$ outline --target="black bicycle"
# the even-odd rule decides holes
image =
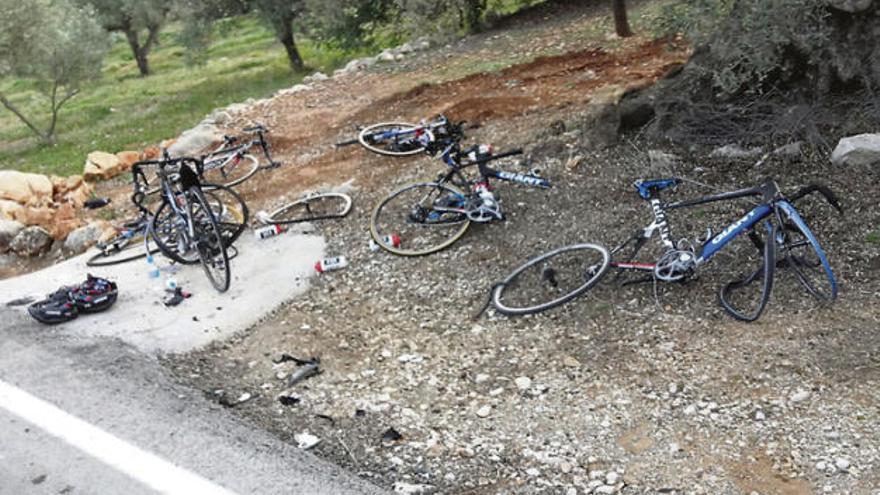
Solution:
[[[159,179],[162,193],[162,204],[149,222],[149,234],[163,254],[176,261],[185,260],[195,254],[202,265],[209,280],[220,293],[228,290],[230,283],[230,267],[227,249],[229,234],[224,236],[213,205],[206,197],[199,180],[201,161],[193,158],[170,159],[167,155],[163,160],[136,163],[133,167],[134,177],[144,177],[142,168],[156,166],[156,174]]]
[[[599,243],[576,244],[555,249],[530,260],[514,270],[503,280],[491,289],[490,301],[501,314],[520,315],[537,313],[559,306],[595,287],[612,267],[618,270],[618,277],[625,272],[640,272],[647,275],[638,281],[682,282],[692,277],[700,267],[741,234],[746,233],[758,251],[760,266],[741,279],[726,284],[719,290],[719,300],[726,311],[738,320],[751,321],[758,319],[768,303],[777,265],[791,269],[804,289],[820,301],[832,301],[837,297],[838,287],[826,255],[815,236],[792,204],[812,192],[819,192],[837,211],[842,211],[836,196],[827,187],[815,184],[807,186],[787,198],[775,182],[769,181],[760,186],[683,201],[665,202],[660,199],[660,192],[676,186],[682,181],[676,178],[636,181],[635,186],[640,196],[651,204],[654,221],[611,251]],[[715,236],[709,228],[696,245],[685,239],[673,242],[666,215],[666,211],[746,197],[761,197],[756,206]],[[636,260],[637,255],[657,232],[664,251],[658,259],[646,262]],[[760,291],[748,289],[755,282],[760,282]]]
[[[434,253],[447,248],[463,236],[472,222],[485,223],[504,219],[501,203],[492,191],[490,179],[498,179],[540,188],[549,188],[552,184],[533,170],[525,174],[489,168],[488,163],[500,159],[522,154],[520,149],[494,154],[490,146],[478,145],[460,151],[458,139],[448,139],[443,142],[434,142],[428,149],[428,153],[438,153],[449,169],[434,181],[411,184],[393,192],[379,203],[372,213],[370,227],[372,238],[380,247],[394,254],[405,256],[419,256]],[[474,179],[468,178],[464,172],[468,167],[476,167],[479,175]],[[401,242],[388,243],[387,239],[394,238]],[[442,144],[442,151],[437,151]]]

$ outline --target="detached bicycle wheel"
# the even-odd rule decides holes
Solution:
[[[249,153],[242,156],[235,154],[214,156],[204,162],[204,166],[203,177],[205,182],[230,187],[240,184],[253,176],[259,169],[259,162],[257,158]],[[205,185],[204,190],[210,188]]]
[[[794,208],[788,205],[780,204],[781,225],[777,231],[777,245],[778,255],[784,258],[786,262],[786,267],[791,269],[804,289],[820,301],[833,301],[837,296],[838,290],[837,283],[825,253],[815,236]]]
[[[353,200],[348,195],[340,193],[323,193],[308,196],[283,206],[271,212],[264,223],[275,224],[288,224],[346,217],[351,210]]]
[[[421,128],[413,124],[397,122],[387,122],[372,125],[362,129],[358,136],[358,141],[367,149],[375,153],[391,156],[407,156],[422,152],[426,146],[422,143],[433,141],[433,135],[430,130]],[[427,133],[427,139],[421,138]]]
[[[203,193],[198,187],[190,188],[190,214],[193,221],[194,235],[194,242],[199,259],[210,282],[218,292],[225,292],[229,288],[231,280],[229,258],[224,239],[215,217]]]
[[[467,196],[458,189],[447,184],[431,183],[416,183],[402,188],[392,193],[376,206],[371,216],[370,229],[372,238],[381,248],[394,254],[405,256],[421,256],[437,252],[450,246],[464,235],[471,222],[461,210],[467,205]],[[384,240],[389,236],[400,238],[399,246],[388,244]]]
[[[548,252],[530,260],[516,269],[492,289],[491,300],[498,312],[511,316],[534,314],[559,306],[586,292],[597,284],[609,269],[611,258],[609,251],[603,246],[597,244],[586,243],[562,247]]]
[[[246,228],[249,220],[249,210],[246,203],[235,190],[227,186],[221,186],[210,184],[203,184],[202,188],[204,195],[214,214],[225,240],[227,247],[237,240]]]
[[[120,235],[113,239],[105,243],[100,243],[95,246],[98,252],[86,261],[86,266],[93,267],[109,266],[123,263],[145,257],[147,253],[152,254],[160,250],[152,239],[148,240],[147,249],[144,249],[144,234],[140,233],[133,236]]]

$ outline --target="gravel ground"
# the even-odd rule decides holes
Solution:
[[[876,201],[880,168],[836,169],[821,153],[735,160],[708,157],[712,149],[674,147],[629,136],[602,152],[589,148],[583,108],[590,95],[487,117],[468,102],[485,87],[501,102],[514,70],[455,82],[448,69],[437,76],[454,92],[438,100],[434,86],[413,90],[419,80],[459,62],[478,63],[526,49],[565,51],[556,33],[578,33],[597,16],[592,6],[570,15],[536,13],[527,29],[488,33],[408,62],[414,72],[383,70],[318,88],[315,101],[302,97],[277,100],[264,110],[282,160],[296,165],[244,184],[257,209],[267,208],[303,188],[328,187],[353,179],[354,212],[344,220],[315,226],[327,237],[329,254],[346,255],[350,267],[314,278],[309,294],[279,309],[259,325],[230,340],[195,353],[168,357],[165,364],[181,379],[231,407],[239,415],[294,443],[307,431],[321,440],[311,450],[399,493],[499,494],[530,493],[880,494],[880,337],[880,298],[880,212]],[[636,195],[632,180],[671,175],[689,179],[670,198],[691,197],[716,192],[700,183],[728,190],[775,178],[786,192],[817,179],[828,183],[842,198],[847,214],[839,215],[818,200],[798,204],[827,249],[842,289],[839,300],[831,307],[818,305],[781,269],[768,310],[756,324],[733,321],[717,304],[718,287],[742,275],[753,248],[744,240],[735,242],[686,284],[603,285],[559,309],[514,320],[490,311],[475,323],[470,317],[486,299],[490,285],[529,257],[565,244],[590,240],[612,246],[652,221],[650,207]],[[330,144],[345,133],[349,116],[366,122],[393,116],[429,115],[443,104],[470,111],[485,121],[471,136],[473,142],[493,142],[499,150],[524,145],[528,157],[555,185],[549,192],[504,183],[496,186],[508,219],[502,223],[475,226],[449,250],[423,258],[407,259],[369,250],[369,214],[376,202],[403,183],[434,177],[444,166],[426,158],[391,160],[353,149],[329,153]],[[748,202],[735,202],[670,213],[673,237],[696,239],[711,225],[717,233],[748,210]],[[285,383],[297,364],[273,362],[285,353],[301,358],[320,357],[323,372],[288,389]],[[586,71],[561,66],[546,79],[580,81]],[[643,46],[637,39],[621,49]],[[511,95],[524,86],[510,83]]]
[[[191,355],[170,358],[169,365],[183,379],[218,397],[251,393],[252,399],[235,407],[238,413],[287,439],[306,430],[323,440],[313,450],[376,482],[406,490],[420,484],[442,493],[833,493],[876,494],[880,483],[880,434],[878,428],[880,365],[877,300],[880,290],[880,246],[865,240],[880,222],[872,191],[877,191],[877,170],[834,169],[822,155],[793,159],[772,157],[762,165],[705,158],[707,150],[675,150],[633,140],[602,152],[581,151],[576,130],[553,138],[546,129],[531,137],[515,122],[480,129],[480,139],[518,136],[557,187],[548,192],[504,184],[497,186],[509,219],[505,223],[476,226],[452,249],[426,258],[406,259],[368,250],[369,207],[399,183],[435,175],[441,164],[424,159],[394,165],[395,177],[381,186],[356,189],[357,210],[342,222],[319,225],[329,241],[329,252],[349,257],[349,268],[317,277],[310,293],[236,339]],[[816,306],[788,274],[781,272],[767,313],[755,324],[736,323],[715,301],[719,285],[739,275],[737,253],[718,256],[696,280],[684,285],[605,286],[554,311],[514,320],[490,312],[477,323],[468,319],[485,299],[488,287],[528,256],[571,242],[591,240],[612,244],[651,221],[650,207],[635,194],[631,180],[668,174],[727,188],[755,185],[762,177],[776,177],[787,191],[821,177],[841,195],[848,212],[841,217],[817,200],[802,206],[826,246],[842,287],[840,300],[831,307]],[[718,230],[749,207],[743,202],[673,214],[674,237],[699,236],[706,224]],[[322,359],[323,373],[285,391],[285,380],[297,365],[272,363],[283,353]],[[650,164],[647,150],[679,154],[677,164]],[[713,191],[686,182],[673,196],[681,198]],[[282,406],[278,394],[295,394],[301,402]],[[391,427],[403,437],[396,440],[382,440]],[[570,170],[571,156],[581,156],[580,165]]]

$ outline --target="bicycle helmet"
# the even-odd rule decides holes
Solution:
[[[38,321],[45,324],[56,324],[66,322],[75,319],[78,315],[77,305],[72,301],[69,288],[62,287],[45,299],[32,304],[28,307],[28,311],[31,316]]]
[[[88,274],[86,281],[70,290],[71,299],[74,303],[79,311],[85,313],[93,313],[103,311],[107,309],[115,303],[118,295],[118,291],[116,283],[103,278]]]

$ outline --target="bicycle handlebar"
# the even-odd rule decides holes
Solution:
[[[478,158],[477,160],[464,163],[460,165],[460,169],[461,168],[467,167],[479,164],[484,164],[491,161],[512,156],[519,155],[523,154],[523,149],[518,148],[512,150],[501,153],[490,155],[484,158]]]

